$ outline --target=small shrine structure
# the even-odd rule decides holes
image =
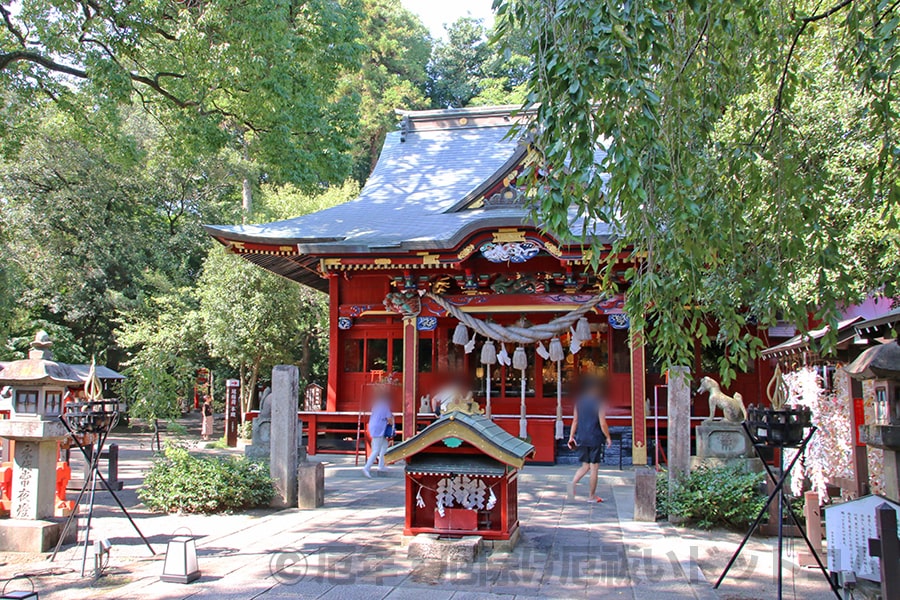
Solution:
[[[386,453],[385,460],[390,463],[405,460],[406,489],[404,535],[433,534],[456,536],[480,536],[486,540],[516,540],[519,532],[517,488],[519,470],[534,451],[534,446],[508,433],[482,413],[477,404],[468,399],[456,399],[448,406],[440,418],[416,435],[393,447]]]

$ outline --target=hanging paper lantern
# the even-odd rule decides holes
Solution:
[[[464,346],[469,340],[468,335],[468,331],[465,325],[460,321],[455,328],[452,340],[454,344],[460,345]]]
[[[549,357],[552,361],[556,362],[564,360],[565,356],[565,352],[559,337],[553,337],[550,342],[549,347]]]
[[[497,356],[498,361],[500,365],[508,366],[511,364],[511,360],[504,343],[501,343],[501,349]]]
[[[543,342],[539,342],[536,348],[536,353],[544,360],[550,359],[550,354],[546,347],[544,346]]]
[[[575,336],[578,336],[579,341],[584,342],[591,340],[591,335],[590,326],[588,321],[586,317],[581,317],[577,322],[575,332]]]
[[[485,365],[495,365],[497,362],[497,355],[495,345],[492,340],[486,340],[482,348],[481,355],[481,363]]]
[[[528,367],[527,359],[527,355],[525,350],[523,346],[518,346],[515,350],[512,360],[512,364],[513,368],[524,371]]]

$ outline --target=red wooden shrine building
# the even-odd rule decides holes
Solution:
[[[589,302],[595,303],[585,316],[590,335],[583,337],[577,354],[571,351],[572,333],[560,332],[566,359],[556,362],[545,357],[537,344],[526,344],[524,411],[537,462],[556,461],[557,393],[562,389],[562,412],[567,427],[572,413],[566,384],[585,372],[607,375],[610,389],[609,425],[631,429],[633,463],[646,464],[648,443],[658,432],[664,437],[665,382],[623,311],[626,289],[601,290],[587,263],[589,248],[559,240],[542,231],[530,219],[515,181],[529,150],[527,142],[506,137],[513,123],[528,116],[514,115],[512,106],[402,113],[400,129],[387,135],[378,163],[357,199],[310,215],[265,225],[207,226],[208,233],[234,253],[270,271],[329,294],[331,339],[325,410],[303,416],[310,429],[310,452],[326,450],[323,432],[341,432],[340,426],[358,421],[364,385],[378,373],[394,373],[402,382],[402,406],[396,407],[404,437],[413,434],[421,397],[433,394],[443,373],[464,373],[483,407],[488,370],[491,376],[491,414],[497,425],[519,435],[522,406],[522,371],[496,363],[490,370],[479,360],[485,337],[476,334],[468,347],[452,343],[462,312],[490,325],[531,327],[561,318]],[[755,400],[771,375],[768,365],[760,362],[739,376],[728,392],[740,391],[749,403]],[[716,347],[703,350],[698,347],[694,374],[717,376]],[[601,243],[610,241],[611,232],[598,223],[588,236]],[[582,233],[582,222],[572,219],[573,239]],[[697,420],[705,416],[704,401],[694,406]],[[620,256],[622,274],[630,265],[628,255]],[[558,389],[557,366],[563,375]],[[517,345],[506,344],[511,356]]]

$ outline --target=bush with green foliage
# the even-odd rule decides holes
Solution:
[[[238,430],[238,435],[241,439],[248,440],[252,440],[252,427],[253,421],[249,420],[246,420],[239,425]]]
[[[668,515],[705,528],[720,526],[737,529],[744,529],[751,524],[763,506],[765,499],[759,488],[764,477],[762,473],[748,472],[738,465],[715,468],[702,467],[679,479],[671,495],[668,490],[668,479],[663,472],[657,480],[657,514]]]
[[[243,458],[195,456],[183,447],[170,445],[153,463],[138,494],[146,506],[152,510],[162,512],[205,513],[218,513],[267,506],[275,493],[268,467],[265,463],[253,462]]]

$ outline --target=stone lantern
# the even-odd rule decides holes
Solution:
[[[69,365],[54,362],[51,350],[52,342],[46,332],[40,330],[32,343],[28,358],[10,363],[0,373],[0,387],[6,388],[10,404],[10,419],[0,420],[0,436],[13,442],[13,476],[10,519],[0,520],[0,550],[43,552],[57,542],[60,532],[60,523],[53,522],[56,486],[58,444],[68,434],[59,418],[63,408],[63,398],[68,387],[80,384],[80,379]]]
[[[867,445],[884,450],[884,463],[885,495],[895,502],[900,501],[900,347],[895,339],[888,343],[872,347],[865,351],[845,369],[852,377],[860,380],[873,382],[875,393],[876,413],[876,421],[862,427],[861,438]]]

